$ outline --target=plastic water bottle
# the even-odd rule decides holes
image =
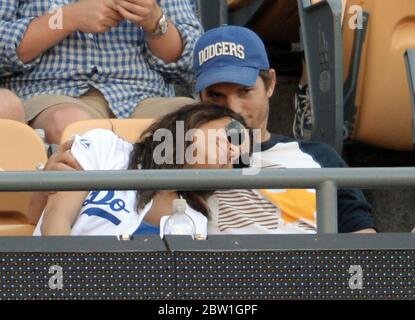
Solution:
[[[186,210],[187,204],[185,199],[173,199],[173,214],[168,218],[164,224],[163,230],[165,235],[190,235],[194,238],[196,231],[196,227],[194,222],[192,218],[186,214]]]

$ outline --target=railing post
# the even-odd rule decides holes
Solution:
[[[338,226],[337,217],[338,213],[337,200],[337,185],[332,181],[325,181],[318,186],[317,191],[317,231],[319,234],[328,233],[338,233]]]

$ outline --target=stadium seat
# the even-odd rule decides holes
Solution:
[[[111,130],[118,135],[127,141],[131,143],[135,143],[138,139],[141,134],[154,120],[152,119],[95,119],[89,120],[75,122],[67,126],[64,131],[61,138],[61,143],[71,139],[75,134],[82,134],[90,130],[95,128],[99,128]]]
[[[299,41],[299,29],[300,25],[299,20],[297,0],[266,0],[251,19],[249,22],[249,27],[261,36],[263,40],[271,42],[285,42],[290,43]]]
[[[205,30],[206,31],[225,24],[234,25],[246,26],[257,13],[258,9],[261,8],[262,4],[267,1],[271,2],[277,0],[208,0],[210,1],[202,0],[195,0],[197,14]]]
[[[16,121],[4,119],[0,119],[0,144],[2,153],[2,157],[0,157],[0,168],[6,171],[36,171],[39,164],[45,164],[47,160],[45,147],[43,142],[36,132],[31,127]]]
[[[30,224],[6,224],[4,225],[0,225],[0,236],[30,236],[34,233],[35,226]]]
[[[346,104],[345,117],[350,119],[353,125],[351,135],[353,139],[372,145],[384,148],[406,151],[413,150],[413,139],[414,133],[412,125],[413,113],[407,81],[404,54],[407,49],[415,47],[415,1],[400,0],[394,1],[362,0],[348,0],[343,30],[344,50],[344,70],[348,71],[351,64],[353,51],[354,39],[359,30],[352,30],[349,26],[350,19],[355,13],[349,13],[349,7],[356,5],[361,6],[368,15],[367,28],[360,57],[360,66],[358,70],[357,87],[351,107]],[[348,111],[350,115],[346,117]]]
[[[249,3],[255,1],[253,0],[227,0],[228,10],[230,11],[234,11],[242,8],[243,7],[247,6]]]
[[[4,171],[35,171],[39,165],[44,165],[47,160],[45,147],[42,140],[33,129],[26,125],[12,120],[0,119],[0,148],[2,155],[0,158],[0,168]],[[35,227],[28,223],[27,216],[31,192],[0,192],[0,235],[30,235]]]
[[[250,13],[249,18],[246,18],[247,14],[244,14],[246,24],[253,30],[260,35],[263,40],[270,42],[284,42],[288,43],[299,42],[299,31],[300,25],[297,0],[265,0],[261,1],[257,0],[228,0],[228,8],[230,24],[243,24],[243,19],[235,17],[237,11],[248,10],[247,6],[251,6],[250,11],[255,10],[257,11]],[[313,4],[325,0],[308,0]],[[341,0],[344,7],[346,0]]]

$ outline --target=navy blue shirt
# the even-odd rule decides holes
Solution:
[[[354,188],[350,189],[338,189],[338,231],[342,233],[354,232],[364,229],[371,228],[376,229],[374,221],[371,212],[371,206],[366,200],[361,190]],[[336,168],[347,167],[347,165],[344,161],[332,147],[326,144],[319,142],[296,140],[285,136],[272,134],[270,140],[266,141],[261,144],[261,152],[270,149],[278,143],[287,143],[295,141],[298,142],[300,148],[303,152],[308,154],[323,168]]]
[[[159,234],[160,232],[160,228],[153,225],[142,220],[141,224],[139,226],[135,232],[134,231],[133,235],[152,235]]]

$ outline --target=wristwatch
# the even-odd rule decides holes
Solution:
[[[156,30],[153,32],[146,32],[147,35],[152,36],[158,36],[166,34],[166,33],[168,29],[168,20],[164,12],[165,11],[162,11],[162,15],[157,24]]]

